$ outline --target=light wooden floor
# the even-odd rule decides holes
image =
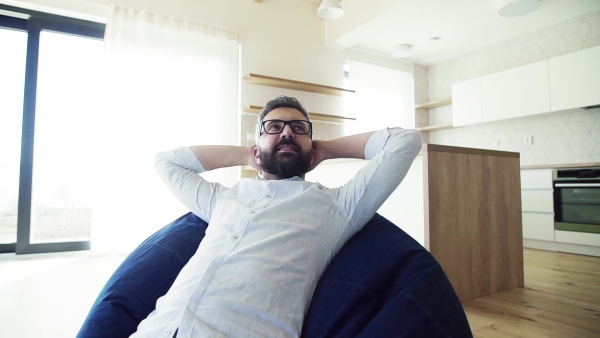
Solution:
[[[469,301],[463,303],[468,319],[475,337],[575,337],[580,338],[591,337],[600,338],[600,257],[595,257],[524,249],[525,288],[520,288]]]

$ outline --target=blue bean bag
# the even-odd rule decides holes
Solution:
[[[473,337],[461,303],[440,265],[428,251],[406,233],[377,213],[363,228],[348,241],[332,261],[318,282],[305,320],[302,335],[304,337]],[[127,337],[136,331],[137,325],[154,309],[156,300],[167,292],[181,269],[195,252],[204,235],[207,224],[192,213],[188,213],[156,232],[130,254],[117,269],[98,296],[77,337]]]

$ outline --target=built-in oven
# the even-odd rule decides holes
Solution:
[[[553,174],[554,196],[555,229],[560,230],[593,233],[600,233],[600,167],[587,167],[583,168],[576,168],[554,169]]]

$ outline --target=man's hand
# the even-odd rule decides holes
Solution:
[[[314,140],[312,143],[313,155],[313,160],[310,166],[307,170],[307,173],[311,171],[321,163],[328,158],[325,152],[325,142],[327,141],[318,140]]]
[[[253,154],[254,150],[257,147],[254,145],[248,145],[250,146],[246,146],[246,151],[247,165],[251,166],[251,167],[259,173],[262,173],[262,165],[256,163],[256,161]]]

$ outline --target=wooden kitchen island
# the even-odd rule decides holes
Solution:
[[[520,168],[519,153],[495,151],[426,144],[423,148],[423,169],[425,246],[441,264],[461,300],[464,301],[519,287],[524,285],[522,224],[520,184]]]
[[[378,211],[382,215],[404,230],[429,250],[442,266],[461,300],[464,301],[523,286],[524,282],[522,225],[519,153],[446,146],[431,144],[423,144],[421,152],[414,162],[402,183]],[[320,182],[324,185],[332,188],[343,184],[365,165],[366,161],[351,160],[326,162],[307,174],[307,180]]]

